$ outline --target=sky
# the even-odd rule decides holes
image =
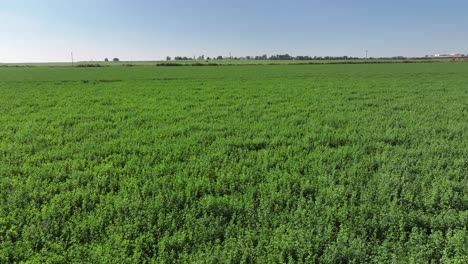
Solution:
[[[317,56],[351,56],[364,57],[367,49],[371,57],[398,56],[419,56],[442,53],[459,53],[468,54],[468,0],[423,1],[419,0],[252,0],[40,0],[0,0],[0,62],[55,62],[70,61],[72,51],[76,61],[102,60],[117,57],[123,60],[160,60],[170,56],[229,56],[246,56],[283,54]]]

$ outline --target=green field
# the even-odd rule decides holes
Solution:
[[[34,263],[387,263],[468,263],[468,63],[336,65],[279,65],[216,67],[108,67],[92,68],[48,67],[0,68],[0,263],[28,261]]]

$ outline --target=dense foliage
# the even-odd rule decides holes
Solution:
[[[468,63],[438,63],[431,64],[203,67],[0,68],[0,263],[27,261],[38,263],[92,262],[97,263],[185,262],[206,263],[363,263],[468,263]]]

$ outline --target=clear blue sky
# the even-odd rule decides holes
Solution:
[[[8,0],[0,0],[0,62],[68,61],[72,49],[77,60],[102,60],[106,57],[118,57],[124,60],[154,60],[176,55],[191,56],[204,54],[205,56],[228,55],[230,51],[234,56],[283,54],[319,56],[363,56],[368,48],[370,56],[419,56],[438,53],[468,53],[468,0],[425,1],[421,0],[287,0],[185,0]]]

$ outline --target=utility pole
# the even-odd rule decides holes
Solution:
[[[74,61],[73,52],[71,52],[71,56],[72,68],[74,65]]]
[[[368,50],[366,50],[366,59],[368,59]]]

